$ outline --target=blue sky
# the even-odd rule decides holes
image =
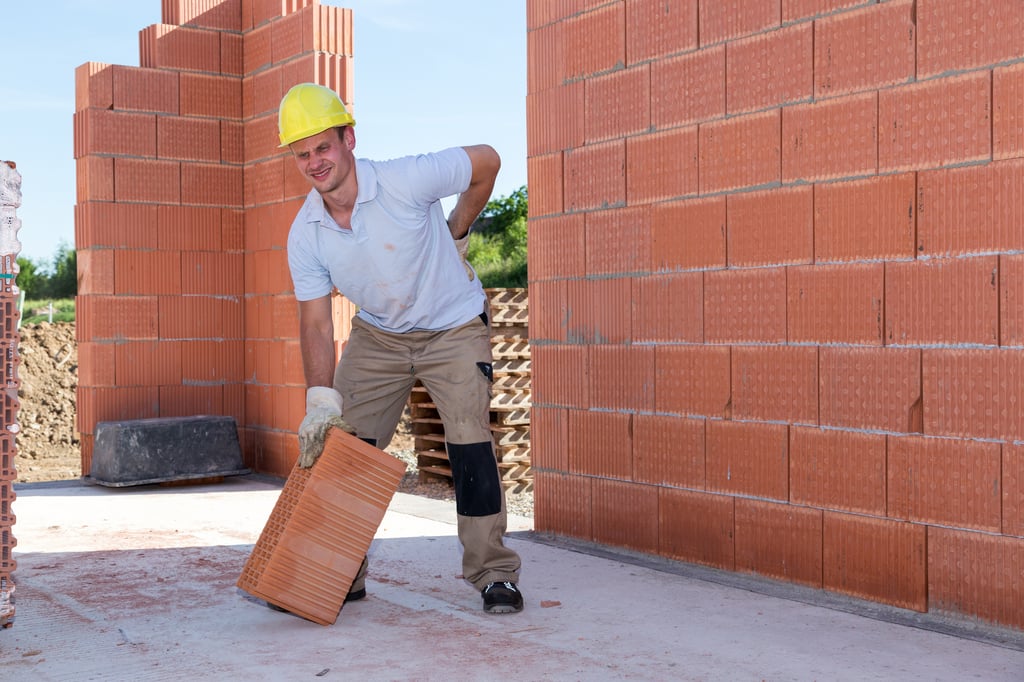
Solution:
[[[526,183],[526,49],[525,2],[518,0],[333,0],[321,3],[353,8],[355,27],[355,114],[357,121],[357,155],[375,158],[388,158],[452,146],[487,143],[497,148],[504,161],[493,196],[506,196]],[[74,247],[75,165],[73,155],[74,69],[88,61],[139,66],[138,31],[161,21],[161,0],[46,0],[42,2],[5,2],[0,14],[0,38],[5,62],[0,79],[0,159],[15,161],[23,178],[20,239],[22,256],[48,265],[61,242]]]

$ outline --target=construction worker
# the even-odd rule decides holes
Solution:
[[[521,564],[518,554],[503,545],[507,513],[490,428],[492,358],[488,300],[480,282],[464,258],[470,227],[489,200],[501,161],[496,151],[488,145],[468,146],[380,162],[355,157],[355,121],[334,90],[308,82],[289,89],[279,108],[279,143],[290,148],[297,168],[313,187],[291,225],[287,244],[288,262],[299,307],[300,343],[307,387],[306,414],[299,429],[300,466],[312,466],[322,450],[324,434],[331,424],[337,424],[383,450],[389,444],[417,378],[429,392],[443,421],[455,492],[463,575],[480,593],[487,613],[521,612],[524,599],[517,585]],[[343,354],[336,366],[331,294],[335,287],[358,307]],[[349,593],[349,600],[365,596],[365,562]],[[439,199],[456,194],[460,196],[446,220]]]

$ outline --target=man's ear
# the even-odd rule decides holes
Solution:
[[[343,129],[343,141],[349,151],[354,150],[356,144],[356,140],[354,128],[351,126],[345,126]]]

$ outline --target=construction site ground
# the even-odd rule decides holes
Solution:
[[[42,325],[22,329],[22,380],[14,559],[15,615],[10,628],[0,630],[0,671],[17,680],[298,679],[429,680],[543,679],[720,680],[1024,680],[1024,634],[955,618],[909,612],[797,586],[672,562],[534,532],[531,497],[511,507],[509,543],[523,556],[524,613],[496,616],[483,613],[479,595],[461,579],[454,509],[448,487],[406,476],[372,544],[368,599],[345,606],[334,625],[324,627],[272,610],[234,586],[284,482],[257,475],[228,478],[218,484],[105,488],[82,479],[73,421],[77,363],[73,325]],[[390,451],[409,453],[408,433],[400,432]]]
[[[887,608],[808,589],[619,552],[535,533],[530,518],[512,516],[508,543],[522,555],[526,608],[519,614],[485,615],[479,594],[462,580],[453,504],[399,492],[393,500],[371,546],[367,599],[344,606],[334,625],[322,626],[271,609],[236,587],[238,576],[280,493],[281,481],[252,475],[204,485],[107,488],[79,480],[17,485],[16,612],[12,627],[0,631],[0,666],[6,680],[172,680],[176,679],[547,680],[1015,680],[1024,679],[1024,639],[1016,633]]]

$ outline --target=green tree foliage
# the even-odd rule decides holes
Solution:
[[[18,257],[19,272],[17,283],[20,289],[25,292],[26,300],[67,299],[73,298],[77,293],[77,253],[62,241],[49,264],[38,263],[23,257]]]
[[[527,227],[528,205],[527,188],[523,186],[508,196],[492,200],[486,205],[471,234],[467,258],[476,270],[485,288],[518,288],[527,286]]]

